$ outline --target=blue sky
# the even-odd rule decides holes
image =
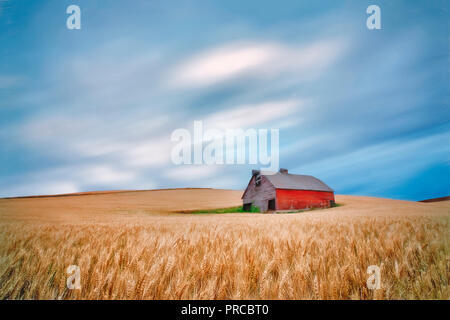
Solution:
[[[327,183],[339,194],[353,194],[416,200],[450,195],[450,144],[448,4],[443,1],[177,1],[54,1],[0,1],[0,196],[62,193],[93,190],[187,187],[246,188],[252,165],[176,166],[170,161],[171,133],[178,128],[192,128],[194,120],[218,119],[231,126],[280,129],[280,165],[295,173],[314,175]],[[381,7],[382,30],[368,30],[366,8],[373,3]],[[81,30],[68,30],[66,9],[71,3],[81,7]]]

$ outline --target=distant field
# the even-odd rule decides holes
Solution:
[[[352,196],[337,196],[337,202],[344,206],[328,209],[286,214],[235,213],[213,214],[173,213],[183,211],[227,208],[241,205],[241,191],[205,189],[180,189],[153,191],[127,191],[44,198],[0,199],[0,299],[413,299],[450,299],[449,279],[450,201],[424,203]],[[66,270],[69,265],[78,265],[81,270],[81,290],[66,289]],[[366,272],[368,265],[378,265],[381,269],[381,289],[373,291],[367,288],[366,281],[369,276]]]
[[[6,199],[0,199],[0,220],[12,219],[15,221],[20,219],[52,222],[77,222],[91,220],[106,222],[124,215],[135,217],[145,216],[149,214],[158,215],[188,210],[214,209],[241,205],[242,191],[207,189],[169,189],[165,190],[135,191],[94,192],[73,194],[75,196],[65,195],[59,196]]]

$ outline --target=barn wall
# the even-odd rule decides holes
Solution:
[[[268,180],[268,179],[263,176],[262,177],[260,186],[255,186],[255,175],[251,179],[249,184],[244,194],[243,199],[243,204],[250,203],[259,208],[262,213],[268,210],[268,200],[275,199],[276,195],[276,191],[272,184]]]
[[[315,191],[305,190],[298,190],[276,189],[276,202],[277,210],[281,210],[302,209],[314,207],[331,207],[331,201],[334,201],[334,193],[332,192]]]

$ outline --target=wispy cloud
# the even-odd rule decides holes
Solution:
[[[176,180],[189,181],[196,181],[204,179],[211,177],[218,172],[221,166],[205,165],[185,165],[169,169],[165,173],[166,177]]]
[[[269,77],[280,72],[300,72],[304,79],[313,78],[328,65],[341,55],[346,45],[345,41],[340,40],[326,40],[300,47],[290,46],[280,43],[261,43],[245,41],[225,45],[202,52],[182,62],[172,71],[170,81],[176,86],[198,87],[211,85],[241,76],[260,77]]]
[[[60,181],[52,181],[38,182],[32,183],[28,182],[20,184],[14,186],[6,193],[1,194],[0,196],[10,196],[33,195],[51,195],[69,193],[74,193],[82,191],[78,185],[72,181],[66,181],[62,180]]]
[[[85,181],[88,181],[93,184],[99,184],[120,183],[127,182],[135,178],[136,172],[124,170],[125,169],[118,170],[108,166],[96,166],[85,169],[83,173]]]
[[[207,116],[204,120],[205,124],[213,128],[226,129],[230,129],[256,127],[280,118],[286,118],[294,113],[299,112],[304,102],[299,100],[291,99],[293,100],[267,101],[260,103],[239,106],[225,110],[222,110]]]
[[[270,44],[232,44],[220,48],[216,48],[192,58],[187,61],[182,63],[174,72],[174,79],[175,84],[188,85],[208,85],[231,78],[242,73],[254,71],[258,68],[272,60],[277,56],[280,49],[276,45]]]

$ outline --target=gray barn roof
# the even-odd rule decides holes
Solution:
[[[318,191],[334,192],[333,190],[320,180],[312,176],[306,175],[301,175],[277,172],[276,174],[267,174],[261,173],[264,177],[268,179],[269,181],[275,188],[282,189],[307,190]]]

